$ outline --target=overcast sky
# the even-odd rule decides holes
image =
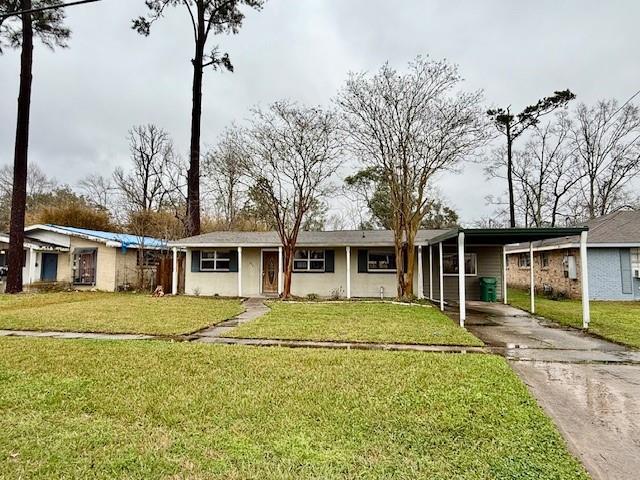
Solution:
[[[623,102],[640,88],[639,27],[640,1],[554,0],[518,1],[508,0],[458,1],[440,0],[269,0],[261,12],[249,11],[240,35],[218,37],[222,49],[229,52],[236,69],[234,74],[209,72],[205,76],[202,133],[203,148],[214,143],[221,130],[233,120],[242,121],[251,106],[286,98],[310,104],[327,105],[350,71],[375,70],[386,60],[400,70],[419,53],[459,64],[467,89],[484,89],[487,105],[511,105],[517,110],[558,89],[571,88],[584,103],[614,97]],[[115,166],[128,164],[126,134],[131,125],[153,122],[170,132],[180,152],[188,152],[191,99],[191,32],[184,10],[177,9],[155,26],[150,37],[143,38],[130,29],[131,19],[146,12],[143,0],[103,0],[99,3],[69,8],[66,16],[73,33],[69,48],[52,53],[40,44],[36,45],[31,120],[30,158],[60,182],[72,185],[91,172],[109,174]],[[439,180],[439,188],[467,223],[492,211],[483,198],[502,186],[484,181],[480,166],[467,164],[461,174],[448,174]],[[19,68],[18,52],[8,52],[0,58],[0,164],[12,163]]]

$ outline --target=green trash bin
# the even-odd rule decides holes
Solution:
[[[480,283],[481,299],[484,302],[497,302],[497,291],[496,293],[497,285],[497,279],[494,277],[482,277],[479,279]]]

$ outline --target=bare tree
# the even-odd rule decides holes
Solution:
[[[129,132],[129,144],[133,168],[128,172],[118,167],[114,172],[113,180],[123,197],[134,210],[143,211],[159,210],[164,204],[168,194],[165,188],[165,178],[168,166],[174,156],[173,144],[167,132],[150,123],[149,125],[135,126]]]
[[[505,108],[489,109],[486,114],[490,117],[498,131],[505,136],[507,144],[506,147],[506,174],[508,183],[508,187],[510,222],[511,227],[516,227],[514,185],[513,180],[513,142],[531,127],[537,125],[542,117],[565,105],[576,97],[569,89],[562,91],[555,91],[553,96],[546,97],[540,100],[535,104],[528,106],[521,112],[517,114],[512,114],[510,107]]]
[[[511,164],[513,191],[515,195],[514,210],[526,227],[555,226],[559,216],[568,214],[567,209],[578,193],[582,176],[576,164],[569,138],[571,123],[566,112],[560,112],[554,120],[543,126],[537,125],[532,130],[532,134],[522,151],[513,151]],[[504,149],[499,149],[493,152],[492,160],[484,170],[488,178],[504,178],[508,157]],[[492,198],[493,203],[499,200]]]
[[[208,152],[203,166],[205,182],[210,188],[214,203],[226,225],[226,229],[232,229],[246,201],[246,182],[243,182],[243,173],[242,165],[244,161],[242,143],[240,130],[235,126],[226,130],[217,145]]]
[[[96,208],[108,211],[113,207],[113,196],[116,191],[116,188],[112,177],[108,177],[98,174],[91,174],[79,181],[78,186],[80,190],[89,203]]]
[[[455,92],[461,80],[457,67],[444,61],[435,61],[419,57],[410,63],[407,73],[399,73],[386,63],[376,75],[351,74],[336,100],[343,114],[345,131],[348,135],[350,148],[364,167],[376,169],[389,190],[388,202],[392,210],[391,221],[394,234],[399,298],[413,296],[413,274],[415,259],[415,237],[429,206],[431,182],[436,173],[455,168],[462,159],[471,154],[489,138],[486,118],[481,108],[482,92]]]
[[[269,212],[283,245],[284,253],[284,285],[283,294],[285,298],[290,297],[294,254],[299,233],[308,215],[331,190],[329,179],[338,169],[342,146],[336,113],[314,107],[305,107],[282,101],[274,103],[268,110],[255,109],[250,129],[246,133],[246,143],[243,167],[250,181],[250,188],[254,199]]]
[[[146,0],[145,4],[149,10],[148,16],[135,19],[132,28],[141,34],[148,36],[153,23],[164,16],[165,10],[169,7],[184,7],[192,29],[195,51],[191,62],[193,70],[191,125],[190,158],[188,174],[188,235],[196,235],[200,233],[200,145],[203,73],[205,68],[234,70],[228,53],[220,54],[218,46],[212,47],[209,53],[205,52],[210,34],[238,33],[244,19],[244,14],[240,9],[241,5],[260,10],[265,0]]]
[[[589,107],[583,104],[579,105],[575,113],[575,121],[571,131],[573,144],[580,168],[585,178],[584,196],[583,201],[588,217],[593,218],[630,206],[629,199],[628,185],[640,173],[640,114],[637,106],[628,103],[619,108],[616,100],[599,101],[595,107]]]

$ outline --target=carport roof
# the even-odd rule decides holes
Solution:
[[[465,228],[460,227],[452,229],[429,240],[431,245],[451,240],[457,237],[460,232],[465,233],[465,243],[479,245],[507,245],[525,241],[530,242],[561,237],[580,235],[583,231],[587,231],[589,227],[583,226],[578,227],[546,228]]]

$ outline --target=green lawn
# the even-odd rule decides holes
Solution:
[[[194,297],[173,297],[153,298],[148,295],[124,293],[74,292],[67,293],[54,293],[7,295],[0,295],[0,329],[25,330],[43,330],[174,335],[192,332],[232,317],[244,310],[239,300],[228,300]]]
[[[640,302],[591,301],[591,320],[589,330],[594,333],[608,339],[635,347],[640,347]],[[564,325],[582,328],[582,308],[580,300],[565,300],[557,301],[536,296],[536,314]],[[522,309],[529,311],[530,307],[530,300],[529,293],[518,289],[509,289],[508,295],[509,303]]]
[[[460,328],[436,308],[432,307],[402,305],[387,303],[363,302],[315,303],[291,303],[274,301],[269,304],[272,310],[266,315],[232,330],[227,336],[242,338],[254,338],[349,341],[432,344],[443,345],[482,345],[482,342],[465,330]]]
[[[262,348],[155,342],[104,342],[73,340],[0,338],[0,478],[257,479],[537,479],[587,479],[582,467],[568,454],[560,435],[501,357],[486,355],[459,355],[431,353]]]

